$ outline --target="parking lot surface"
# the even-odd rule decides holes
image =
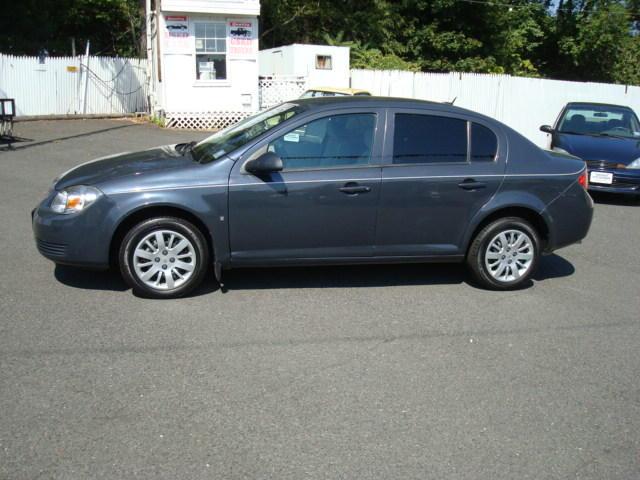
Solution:
[[[121,120],[18,122],[15,132],[25,140],[9,151],[0,147],[1,284],[0,311],[0,479],[220,479],[253,478],[297,479],[628,479],[640,477],[640,207],[639,201],[598,196],[592,229],[585,241],[544,258],[533,284],[517,292],[490,292],[472,286],[462,265],[418,265],[236,270],[225,275],[228,291],[220,292],[210,274],[205,286],[188,298],[165,302],[134,297],[116,273],[82,272],[56,266],[39,255],[32,239],[30,213],[56,176],[75,165],[99,156],[205,137],[203,132],[172,131]]]

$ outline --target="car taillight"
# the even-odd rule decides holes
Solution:
[[[578,179],[578,182],[585,190],[588,189],[588,181],[587,170],[585,169],[580,175]]]

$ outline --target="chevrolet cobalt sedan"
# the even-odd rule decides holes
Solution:
[[[553,150],[577,156],[586,162],[589,173],[589,190],[640,195],[640,122],[632,109],[625,106],[591,103],[568,103],[560,114],[554,128],[547,125],[540,127],[543,132],[551,134],[550,146]]]
[[[512,289],[522,285],[533,275],[541,255],[581,240],[590,228],[593,205],[587,189],[586,167],[582,161],[568,155],[543,151],[508,127],[488,117],[447,104],[374,97],[337,97],[295,100],[260,113],[203,140],[113,156],[83,164],[61,175],[31,216],[38,251],[56,263],[90,267],[116,266],[136,293],[155,298],[179,297],[200,284],[211,265],[219,282],[225,269],[260,266],[465,261],[479,284],[492,289]]]

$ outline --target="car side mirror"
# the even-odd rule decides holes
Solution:
[[[284,169],[282,160],[279,156],[272,152],[267,152],[254,159],[247,161],[244,166],[245,171],[255,175],[258,175],[281,171]]]
[[[542,125],[539,130],[545,133],[552,134],[554,133],[554,129],[551,126],[547,125]]]

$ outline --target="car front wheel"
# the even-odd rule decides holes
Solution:
[[[209,257],[206,241],[199,229],[183,219],[172,217],[158,217],[141,222],[132,228],[124,238],[119,251],[119,261],[121,272],[125,280],[138,295],[153,298],[174,298],[186,295],[201,283],[208,269]]]
[[[527,220],[516,217],[508,217],[494,221],[482,229],[474,239],[468,251],[467,262],[476,279],[483,287],[500,290],[516,289],[529,280],[537,267],[540,254],[540,236]]]

